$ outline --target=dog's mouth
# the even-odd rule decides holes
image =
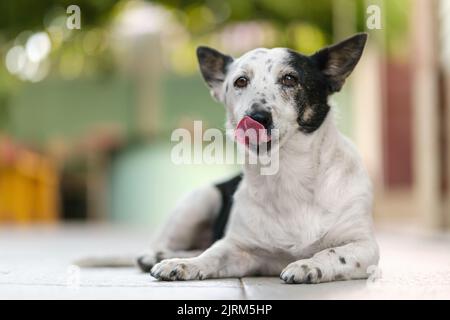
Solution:
[[[247,146],[258,146],[264,143],[270,143],[271,137],[270,128],[267,128],[262,124],[249,116],[244,116],[238,124],[235,131],[235,137],[238,142]]]

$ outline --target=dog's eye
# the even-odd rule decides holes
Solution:
[[[289,74],[282,76],[281,82],[284,86],[291,87],[296,86],[298,82],[296,77],[290,74]]]
[[[238,88],[244,88],[248,85],[249,79],[243,76],[242,76],[240,77],[234,82],[234,86]]]

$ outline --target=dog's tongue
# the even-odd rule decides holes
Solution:
[[[244,144],[248,145],[250,140],[255,139],[257,140],[252,142],[262,143],[270,141],[270,137],[267,133],[267,131],[263,125],[255,120],[248,116],[245,116],[238,124],[235,133],[236,138],[238,142]]]

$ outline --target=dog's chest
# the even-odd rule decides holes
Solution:
[[[324,233],[326,222],[320,212],[317,212],[317,206],[314,201],[314,185],[313,180],[305,176],[289,183],[279,184],[274,180],[270,183],[260,184],[258,188],[254,189],[248,186],[236,195],[236,218],[238,222],[234,224],[240,231],[247,235],[254,244],[275,252],[283,252],[290,255],[297,256],[304,251],[304,249],[320,239]]]

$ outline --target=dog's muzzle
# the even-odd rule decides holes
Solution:
[[[240,143],[247,145],[258,145],[262,143],[266,143],[271,140],[270,129],[272,125],[272,117],[270,112],[264,111],[256,111],[244,116],[238,124],[236,130],[235,134],[236,140]]]

